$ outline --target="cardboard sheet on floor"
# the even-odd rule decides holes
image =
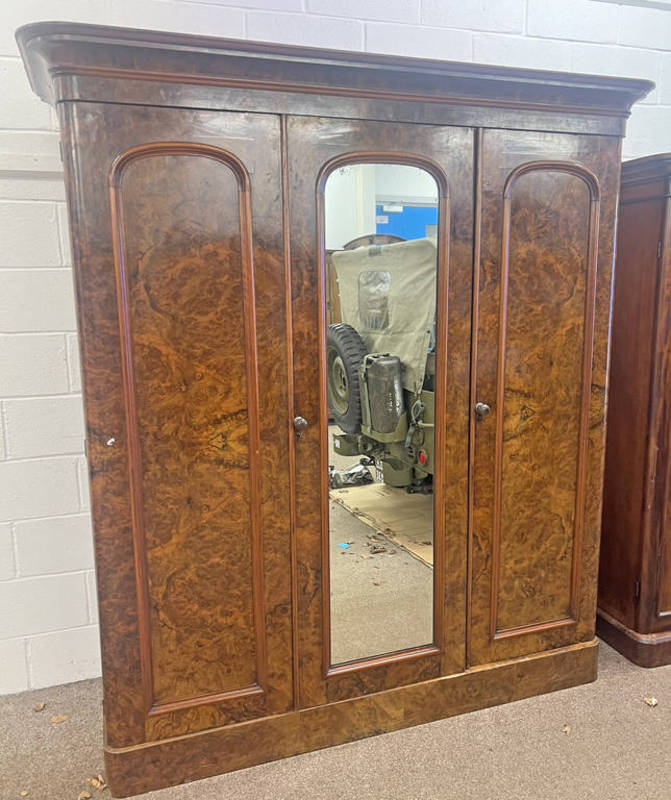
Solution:
[[[383,532],[385,536],[429,566],[433,566],[433,494],[409,494],[403,489],[391,487],[382,483],[374,483],[362,486],[331,490],[330,495],[332,499],[340,504],[375,530]]]

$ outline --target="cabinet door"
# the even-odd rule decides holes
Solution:
[[[598,137],[498,131],[485,131],[481,141],[481,254],[478,266],[477,330],[474,345],[475,401],[490,407],[490,414],[473,417],[472,572],[471,663],[479,664],[593,638],[599,530],[614,208],[617,189],[617,142]]]
[[[665,487],[662,475],[664,447],[658,452],[659,424],[665,416],[654,411],[667,392],[654,381],[657,348],[655,333],[657,319],[663,320],[664,305],[658,305],[658,289],[664,285],[657,249],[663,227],[663,202],[648,186],[624,187],[619,207],[616,268],[614,291],[609,402],[604,482],[598,604],[600,609],[634,630],[648,631],[655,580],[647,581],[641,576],[656,575],[659,563],[657,547],[648,547],[649,531],[654,528],[658,505],[652,497],[663,502]],[[638,580],[641,586],[638,598],[635,586]],[[657,328],[665,332],[667,327],[663,322]],[[661,479],[655,481],[655,470]]]
[[[295,513],[299,704],[303,707],[355,696],[463,670],[465,662],[465,602],[473,200],[473,131],[458,128],[302,117],[286,121],[291,230],[294,408],[298,428],[293,441]],[[396,414],[390,428],[364,416],[361,385],[368,380],[356,371],[366,353],[387,352],[380,369],[401,369],[389,405],[371,399],[378,383],[367,382],[371,413]],[[343,472],[367,453],[376,456],[376,465],[368,468],[375,482],[355,487],[329,487],[329,466]],[[417,464],[423,450],[426,480],[407,463]],[[414,488],[428,491],[410,494],[403,488],[419,476]],[[417,420],[411,432],[401,429],[413,414]]]
[[[291,597],[287,441],[287,383],[279,119],[272,116],[86,104],[65,107],[66,154],[77,140],[76,162],[68,162],[88,442],[101,620],[107,742],[112,748],[182,734],[289,709],[292,703]]]
[[[643,523],[643,536],[640,604],[637,630],[655,632],[669,631],[671,627],[671,430],[669,408],[671,384],[669,333],[671,318],[671,199],[667,179],[665,184],[645,187],[641,191],[648,195],[656,191],[666,196],[654,209],[649,201],[641,203],[650,213],[646,222],[650,235],[643,237],[640,233],[640,226],[635,231],[642,240],[640,247],[653,247],[656,239],[659,245],[655,253],[648,252],[648,263],[657,261],[657,285],[654,352],[655,356],[653,392],[650,408],[650,429],[649,433],[653,462],[651,487],[648,495]],[[657,236],[652,226],[656,218],[660,221]]]

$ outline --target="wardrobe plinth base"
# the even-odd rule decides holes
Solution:
[[[640,633],[631,629],[599,608],[597,619],[596,629],[597,635],[632,662],[640,666],[649,668],[671,664],[671,631],[656,633]]]
[[[595,640],[499,663],[476,667],[465,672],[322,706],[308,708],[179,737],[120,749],[105,747],[106,777],[114,797],[125,797],[351,741],[590,682],[596,679],[598,642]]]

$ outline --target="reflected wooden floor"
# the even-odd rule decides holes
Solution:
[[[375,531],[382,531],[395,545],[404,549],[428,566],[432,567],[434,559],[433,542],[433,494],[409,494],[403,489],[396,488],[380,483],[373,483],[365,486],[345,488],[331,491],[330,495],[333,500],[341,505],[349,512],[360,519]]]

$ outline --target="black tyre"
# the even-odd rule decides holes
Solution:
[[[355,434],[360,432],[362,418],[358,368],[367,352],[364,342],[354,328],[341,322],[327,326],[327,371],[328,403],[331,413],[339,427],[346,433]]]

